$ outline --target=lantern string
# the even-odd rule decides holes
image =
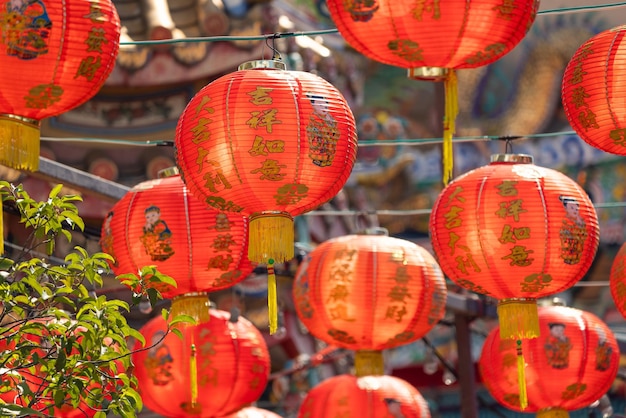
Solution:
[[[192,333],[191,353],[190,360],[190,375],[191,405],[193,409],[196,406],[198,397],[198,381],[197,374],[198,376],[197,365],[197,351],[196,346],[194,342],[194,338]]]
[[[518,339],[516,342],[517,363],[518,379],[519,397],[520,409],[523,410],[527,408],[528,404],[526,385],[525,368],[525,361],[522,349],[522,341]]]
[[[275,334],[278,328],[277,298],[277,289],[276,276],[274,266],[274,259],[269,259],[267,263],[268,283],[268,306],[269,328],[270,335]]]
[[[274,37],[320,36],[325,35],[337,34],[340,32],[335,28],[331,28],[321,30],[289,32],[285,32],[248,36],[224,36],[196,37],[180,38],[176,39],[124,41],[119,43],[121,47],[126,46],[155,46],[184,43],[217,42],[226,42],[249,41],[262,40]],[[601,10],[626,6],[626,2],[620,2],[618,3],[609,3],[594,5],[556,8],[552,9],[541,10],[537,12],[537,16],[571,13],[575,13]]]
[[[443,129],[443,145],[442,149],[443,165],[443,184],[446,186],[453,176],[453,151],[452,143],[456,128],[456,120],[458,113],[458,107],[457,78],[455,70],[450,69],[444,81],[445,99],[444,124]]]

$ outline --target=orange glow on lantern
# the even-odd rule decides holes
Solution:
[[[276,288],[272,265],[294,258],[294,236],[293,217],[316,208],[336,195],[348,179],[356,158],[356,129],[354,117],[344,98],[337,89],[317,75],[298,71],[287,71],[281,61],[254,61],[242,65],[239,70],[221,77],[204,87],[189,103],[179,120],[175,140],[177,162],[187,186],[193,195],[216,210],[235,212],[250,218],[248,256],[251,262],[268,264],[268,300],[270,316],[270,333],[277,329]]]
[[[41,119],[62,113],[81,105],[97,93],[106,80],[114,66],[119,47],[120,25],[118,14],[111,0],[90,1],[86,0],[69,1],[4,1],[0,10],[0,119],[0,163],[16,169],[34,171],[38,169],[40,140],[39,123]]]
[[[540,338],[522,341],[525,358],[525,366],[528,379],[527,396],[528,404],[526,408],[521,407],[518,393],[518,383],[515,377],[516,361],[516,341],[500,339],[499,328],[492,330],[484,343],[479,363],[479,368],[482,379],[490,394],[501,404],[512,410],[537,413],[537,417],[566,417],[570,415],[566,412],[586,407],[602,397],[610,388],[617,375],[620,354],[616,339],[611,330],[595,315],[581,310],[560,306],[539,307]]]
[[[433,256],[420,246],[409,241],[382,235],[349,235],[328,240],[316,247],[299,267],[293,287],[294,302],[298,316],[311,334],[329,344],[357,351],[355,364],[357,376],[383,374],[384,370],[381,350],[396,347],[417,340],[429,332],[445,314],[447,292],[444,277]]]
[[[258,399],[264,391],[269,377],[270,363],[268,350],[262,335],[247,319],[240,317],[233,323],[228,312],[210,309],[210,321],[194,326],[181,327],[182,338],[172,333],[165,335],[168,323],[160,316],[155,317],[140,329],[150,349],[134,352],[132,358],[135,365],[135,374],[139,382],[139,391],[146,406],[154,412],[169,417],[179,417],[196,416],[200,418],[223,416],[236,412]]]

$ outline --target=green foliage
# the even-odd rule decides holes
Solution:
[[[140,333],[129,326],[123,314],[131,309],[126,302],[95,295],[94,288],[103,286],[103,275],[108,271],[112,257],[104,253],[88,254],[86,250],[77,245],[59,266],[37,256],[41,254],[52,255],[57,239],[66,239],[71,242],[71,230],[84,230],[84,224],[74,203],[80,200],[80,196],[60,196],[61,184],[54,188],[45,202],[36,202],[19,186],[0,181],[0,191],[5,205],[15,207],[19,213],[20,221],[31,233],[20,254],[12,259],[0,256],[0,416],[59,417],[63,411],[79,409],[86,412],[85,416],[103,417],[110,412],[121,417],[134,417],[143,408],[132,369],[128,337],[146,344]],[[134,303],[147,296],[153,306],[161,296],[153,287],[161,283],[171,283],[173,279],[160,273],[152,266],[147,266],[136,275],[126,275],[120,279],[134,290]],[[176,318],[176,323],[186,322],[184,318]]]

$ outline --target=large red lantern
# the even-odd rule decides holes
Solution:
[[[539,307],[540,338],[522,342],[525,359],[528,404],[526,408],[520,407],[516,368],[516,345],[514,341],[501,339],[498,327],[490,332],[484,344],[479,362],[479,367],[483,382],[490,393],[499,403],[513,410],[537,413],[537,417],[568,417],[568,412],[586,407],[599,399],[609,390],[617,375],[620,354],[615,337],[606,324],[593,314],[577,309],[560,306]]]
[[[151,410],[166,417],[177,418],[192,416],[200,418],[221,417],[235,412],[257,400],[263,392],[268,380],[270,363],[268,349],[260,332],[247,319],[240,317],[233,320],[228,312],[210,309],[211,320],[198,325],[181,327],[182,338],[172,333],[166,335],[167,323],[161,316],[155,317],[143,326],[140,331],[145,338],[148,349],[134,352],[132,356],[143,402]]]
[[[34,171],[38,170],[40,133],[39,124],[41,119],[63,113],[84,103],[97,93],[113,69],[119,47],[120,23],[116,10],[111,0],[29,1],[1,0],[0,5],[0,107],[0,163],[14,168]]]
[[[164,286],[159,289],[164,297],[173,299],[173,314],[184,313],[203,320],[208,318],[208,299],[205,292],[222,290],[239,282],[252,272],[254,267],[247,258],[247,219],[238,214],[227,214],[208,207],[192,196],[175,169],[163,171],[162,178],[143,182],[135,186],[115,204],[103,223],[101,243],[102,249],[115,258],[112,268],[116,274],[136,273],[144,266],[155,265],[159,271],[174,278],[178,287]]]
[[[623,244],[615,256],[611,267],[609,285],[611,294],[615,305],[619,312],[626,318],[626,244]]]
[[[341,34],[350,45],[366,56],[381,63],[409,69],[409,77],[423,80],[446,81],[446,101],[444,124],[444,184],[452,177],[452,138],[457,110],[456,76],[453,70],[480,67],[496,61],[512,50],[524,37],[534,21],[539,5],[539,0],[473,0],[469,2],[462,0],[437,1],[430,3],[407,0],[327,0],[327,5],[332,19]]]
[[[579,281],[588,270],[595,256],[599,241],[598,219],[593,205],[585,191],[575,182],[560,172],[534,165],[532,157],[525,155],[499,154],[492,156],[491,164],[471,171],[457,178],[443,190],[434,204],[430,219],[431,240],[441,268],[449,278],[464,288],[499,299],[498,309],[502,337],[511,339],[530,338],[538,335],[536,299],[563,291]]]
[[[626,107],[624,103],[626,88],[622,82],[626,71],[626,56],[624,38],[626,34],[626,26],[620,26],[602,32],[594,36],[581,45],[566,66],[562,82],[562,101],[569,123],[582,139],[594,147],[613,154],[626,155]]]
[[[298,412],[298,418],[320,418],[341,416],[382,418],[393,417],[416,418],[430,418],[430,412],[427,403],[418,390],[402,379],[386,375],[357,377],[350,375],[339,375],[326,380],[309,391]]]
[[[175,140],[177,161],[185,182],[191,193],[213,208],[245,215],[250,219],[249,257],[252,262],[268,264],[270,331],[276,330],[275,286],[273,265],[294,258],[294,234],[293,217],[316,208],[333,197],[347,181],[356,158],[356,131],[354,117],[344,98],[337,89],[317,75],[298,71],[287,71],[281,61],[255,61],[243,64],[238,71],[221,77],[207,85],[190,101],[179,120]]]
[[[447,291],[443,275],[433,256],[423,248],[409,241],[382,235],[349,235],[328,240],[316,247],[303,262],[297,271],[293,288],[294,302],[298,316],[313,335],[327,343],[356,351],[356,372],[357,376],[380,374],[384,372],[381,350],[396,347],[417,340],[429,332],[444,315]]]

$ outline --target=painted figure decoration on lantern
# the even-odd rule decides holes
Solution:
[[[6,34],[2,34],[3,41],[7,46],[7,55],[15,56],[20,59],[27,60],[33,59],[48,52],[48,43],[50,31],[52,28],[52,23],[46,11],[46,7],[44,2],[39,0],[11,0],[6,5],[7,10],[4,19],[10,22],[14,29]]]
[[[309,117],[309,121],[306,130],[310,148],[309,155],[315,165],[322,167],[329,166],[332,164],[336,151],[337,142],[339,138],[340,133],[337,127],[337,122],[330,112],[327,100],[323,96],[312,93],[306,93],[314,110]]]
[[[174,377],[171,371],[174,360],[168,346],[163,340],[165,336],[165,331],[157,331],[152,336],[150,341],[152,345],[148,352],[144,365],[150,378],[155,385],[160,386],[167,385]]]
[[[558,340],[558,360],[552,354],[548,355],[544,338],[522,340],[522,344],[525,355],[525,371],[527,382],[527,406],[521,405],[516,366],[516,341],[500,338],[498,326],[492,330],[486,338],[479,361],[479,369],[482,380],[489,393],[502,405],[515,411],[535,413],[538,418],[569,417],[569,412],[587,407],[607,393],[616,378],[619,366],[620,356],[616,338],[608,326],[592,313],[563,306],[541,306],[539,310],[539,322],[542,335],[550,335],[555,326],[559,328],[558,337],[550,337]]]
[[[562,256],[565,263],[570,264],[578,264],[584,251],[584,247],[587,236],[586,225],[584,219],[580,216],[579,209],[579,203],[575,197],[561,196],[559,198],[563,204],[565,211],[565,217],[562,222],[562,227],[560,231]]]
[[[548,324],[550,332],[544,345],[547,361],[550,366],[555,369],[560,369],[567,368],[569,364],[569,353],[572,347],[571,341],[565,333],[565,324],[561,322],[553,322]]]
[[[171,245],[171,241],[172,233],[167,224],[161,217],[161,212],[159,206],[151,205],[144,210],[146,222],[143,228],[143,234],[141,240],[147,253],[153,261],[164,261],[170,258],[175,252]]]
[[[119,48],[120,22],[115,8],[111,0],[90,1],[86,0],[60,1],[28,0],[0,0],[0,88],[3,98],[0,108],[0,163],[16,169],[34,171],[38,169],[40,142],[39,126],[41,119],[61,114],[84,103],[97,93],[113,69]]]

